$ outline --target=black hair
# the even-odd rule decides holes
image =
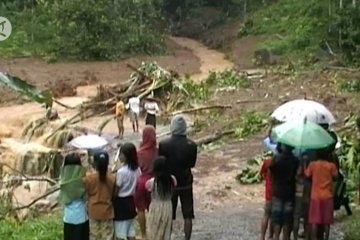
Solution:
[[[319,124],[324,130],[328,130],[329,128],[329,124],[327,123],[321,123],[323,124]]]
[[[125,158],[125,163],[131,170],[135,171],[138,167],[138,162],[137,151],[135,145],[131,143],[126,143],[120,147],[120,152]]]
[[[70,153],[66,155],[65,158],[64,162],[64,166],[71,165],[81,165],[81,161],[80,156],[76,153]]]
[[[162,156],[160,156],[155,159],[153,171],[154,171],[154,184],[156,184],[156,189],[159,196],[164,199],[168,197],[169,196],[171,196],[174,185],[166,158]]]
[[[94,161],[97,172],[98,170],[99,178],[100,182],[105,183],[106,183],[106,177],[108,169],[109,161],[109,156],[107,152],[96,152],[94,155]]]
[[[318,160],[324,160],[328,161],[329,159],[329,153],[328,148],[324,148],[326,149],[321,149],[317,150],[317,156]]]

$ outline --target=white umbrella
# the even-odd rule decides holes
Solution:
[[[76,148],[83,149],[100,149],[104,147],[109,144],[109,142],[103,138],[97,135],[93,134],[86,134],[88,135],[83,135],[75,138],[69,142],[69,146],[70,145]]]
[[[299,99],[297,100],[293,100],[286,103],[277,108],[272,114],[271,116],[277,120],[282,122],[297,121],[301,120],[306,119],[312,122],[320,124],[332,124],[336,121],[332,113],[323,105],[315,101],[303,99]]]

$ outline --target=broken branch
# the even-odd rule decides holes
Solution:
[[[173,116],[179,114],[190,113],[200,111],[213,109],[217,109],[217,108],[221,109],[225,109],[232,108],[232,106],[230,105],[214,105],[210,106],[204,106],[196,108],[182,110],[176,111],[170,114]]]

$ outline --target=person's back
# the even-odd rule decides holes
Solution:
[[[294,198],[296,178],[296,172],[298,168],[299,162],[297,158],[290,152],[288,153],[281,153],[275,156],[273,164],[270,167],[273,179],[273,196],[286,201],[291,200]]]
[[[170,168],[171,174],[175,176],[178,181],[178,186],[184,186],[191,185],[193,180],[191,169],[195,166],[197,154],[197,145],[193,141],[189,139],[185,136],[176,136],[176,135],[164,141],[160,142],[159,147],[159,155],[166,157]]]
[[[137,114],[139,114],[140,110],[140,101],[139,97],[133,96],[135,97],[131,97],[129,100],[129,107],[131,111]]]
[[[185,239],[188,240],[191,238],[192,226],[192,220],[194,217],[193,190],[192,186],[193,182],[193,177],[191,172],[191,168],[195,167],[197,155],[197,146],[194,142],[187,138],[187,125],[185,120],[182,116],[178,115],[171,120],[170,131],[171,129],[172,137],[159,143],[159,155],[166,158],[172,175],[174,175],[177,181],[177,188],[174,189],[172,200],[173,214],[172,212],[173,219],[176,219],[176,211],[179,197],[181,202],[182,212],[184,220],[184,225]]]
[[[114,218],[114,212],[112,202],[112,196],[114,191],[115,183],[115,177],[109,174],[106,177],[106,183],[99,182],[99,173],[91,173],[86,176],[85,184],[88,195],[89,215],[90,218],[96,220],[109,220]]]
[[[306,175],[312,179],[312,183],[311,198],[314,199],[327,199],[333,197],[333,180],[337,175],[338,171],[335,164],[329,161],[323,160],[318,160],[311,163],[310,164],[306,171]]]

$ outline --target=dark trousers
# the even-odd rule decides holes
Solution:
[[[84,222],[86,223],[80,224],[76,224],[78,225],[72,224],[64,223],[64,240],[89,240],[89,221]]]

